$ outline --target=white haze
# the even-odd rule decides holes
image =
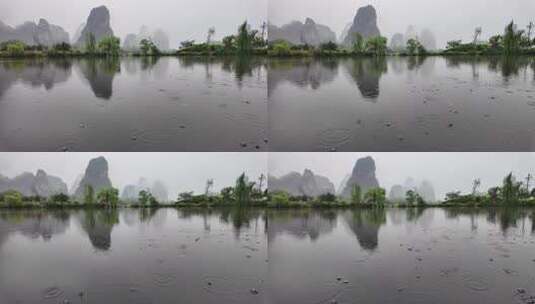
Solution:
[[[146,25],[151,29],[161,28],[169,35],[171,47],[177,48],[180,41],[191,39],[204,42],[208,28],[213,26],[216,30],[215,39],[218,40],[227,35],[236,33],[239,24],[247,20],[253,28],[258,28],[267,18],[267,0],[163,0],[143,1],[121,0],[48,0],[44,1],[30,0],[0,0],[0,20],[9,25],[13,26],[18,25],[26,21],[38,22],[39,18],[46,18],[50,23],[62,26],[72,37],[80,25],[86,21],[91,9],[101,5],[106,5],[110,11],[112,28],[117,36],[123,39],[129,33],[137,33],[142,25]]]
[[[374,6],[378,13],[378,26],[384,36],[390,39],[394,33],[405,33],[408,26],[413,25],[420,31],[424,28],[429,28],[435,34],[439,48],[444,48],[447,41],[461,39],[467,41],[472,39],[475,28],[480,26],[483,30],[482,37],[487,38],[496,33],[503,33],[504,26],[513,19],[523,30],[530,20],[535,22],[535,1],[530,0],[392,0],[282,0],[269,0],[268,18],[270,22],[279,26],[294,20],[303,20],[309,16],[318,23],[327,25],[339,36],[345,26],[353,20],[359,7],[370,4]]]
[[[213,191],[218,191],[224,187],[234,185],[236,178],[244,172],[252,179],[256,179],[267,172],[267,153],[262,153],[0,153],[0,174],[11,178],[26,171],[34,173],[39,169],[43,169],[50,175],[61,177],[70,187],[78,176],[84,173],[90,159],[101,156],[107,159],[109,167],[109,175],[113,185],[121,191],[127,184],[136,184],[140,177],[144,177],[151,181],[160,180],[168,187],[170,200],[176,198],[178,193],[189,191],[203,193],[207,179],[212,178],[214,182]]]
[[[395,184],[403,184],[408,177],[412,177],[418,182],[425,180],[432,182],[438,199],[444,198],[445,193],[456,190],[467,192],[471,191],[472,183],[475,178],[481,178],[481,191],[501,183],[505,175],[512,171],[520,179],[524,179],[528,173],[535,174],[535,153],[269,153],[269,173],[277,177],[293,171],[302,173],[305,168],[311,169],[315,174],[327,176],[337,188],[346,175],[350,174],[357,160],[362,157],[370,156],[374,158],[376,166],[376,175],[381,186],[388,191]]]

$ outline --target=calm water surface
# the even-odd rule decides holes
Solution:
[[[268,285],[269,303],[494,303],[533,303],[535,292],[535,209],[508,209],[482,210],[460,209],[401,209],[346,211],[286,211],[268,212],[268,246],[269,266],[267,279]]]
[[[270,60],[268,73],[270,150],[275,151],[495,151],[535,151],[535,58],[523,57],[506,60],[500,57],[492,58],[433,57],[427,58],[389,58],[371,59],[292,59]]]
[[[247,151],[266,150],[267,102],[267,80],[265,65],[261,59],[253,58],[248,60],[176,58],[158,58],[89,59],[37,60],[0,60],[0,150],[5,151]]]
[[[265,295],[265,276],[267,268],[267,238],[263,211],[234,209],[213,211],[161,209],[155,210],[35,211],[0,211],[0,303],[68,303],[121,303],[260,303]]]

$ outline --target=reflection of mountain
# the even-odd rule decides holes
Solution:
[[[27,237],[34,238],[41,238],[44,240],[51,240],[54,235],[60,234],[64,233],[69,225],[69,221],[70,217],[68,212],[62,211],[23,210],[0,210],[0,248],[4,241],[8,238],[10,234],[19,233]]]
[[[270,71],[268,74],[268,93],[273,91],[279,83],[287,81],[299,87],[317,89],[324,83],[332,82],[338,74],[338,60],[328,59],[324,59],[318,60],[306,58],[307,59],[274,59],[270,60]]]
[[[300,239],[309,238],[314,241],[318,239],[321,234],[331,233],[336,225],[337,221],[337,215],[335,211],[327,210],[282,210],[268,213],[268,237],[270,241],[278,235],[283,235],[288,234]]]
[[[120,73],[120,60],[117,58],[107,58],[105,59],[88,59],[80,61],[78,65],[82,74],[89,84],[93,92],[97,98],[105,99],[107,100],[111,98],[113,93],[113,81],[115,74]]]
[[[111,249],[111,232],[114,226],[119,223],[119,211],[116,209],[86,209],[81,215],[80,222],[82,228],[87,234],[93,247],[96,249],[105,251]]]
[[[363,249],[373,251],[378,247],[378,234],[380,227],[386,223],[386,213],[385,209],[379,208],[372,209],[359,209],[344,213],[344,217],[348,226],[355,235],[360,245]]]
[[[378,57],[374,58],[361,58],[352,60],[348,60],[343,63],[348,73],[356,84],[363,97],[372,100],[376,99],[380,94],[379,82],[382,75],[387,72],[387,60],[383,57]]]
[[[24,60],[12,60],[0,62],[0,97],[15,83],[20,80],[23,83],[35,87],[43,86],[47,90],[51,90],[55,84],[67,81],[70,77],[72,73],[72,62],[68,60],[49,60],[28,59]]]

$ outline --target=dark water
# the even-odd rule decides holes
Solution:
[[[265,64],[261,59],[238,60],[231,58],[220,59],[166,58],[124,58],[118,59],[0,60],[0,150],[5,151],[238,151],[266,151],[267,107],[267,80]]]
[[[288,211],[268,212],[268,245],[269,266],[267,278],[270,303],[494,303],[533,303],[529,300],[535,293],[535,209],[510,209],[482,210],[460,209],[401,209],[345,211]]]
[[[535,151],[535,58],[523,57],[506,60],[500,57],[490,58],[444,58],[440,57],[420,58],[389,58],[374,59],[292,59],[270,60],[268,74],[270,151],[435,151]]]
[[[535,209],[453,209],[328,210],[289,210],[233,209],[207,210],[174,209],[142,210],[0,211],[0,303],[86,303],[362,303],[530,303],[535,297]]]
[[[263,210],[230,210],[207,211],[161,209],[157,210],[35,211],[0,211],[0,303],[68,303],[121,303],[260,303],[265,295],[265,277],[267,266],[267,238]]]

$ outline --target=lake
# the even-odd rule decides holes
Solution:
[[[463,208],[462,209],[410,209],[318,210],[295,210],[268,212],[268,243],[269,268],[267,278],[270,303],[494,303],[531,303],[535,298],[535,209],[479,209]]]
[[[114,151],[265,151],[267,147],[267,78],[264,59],[252,58],[241,60],[230,58],[209,59],[197,58],[177,58],[173,57],[149,58],[137,58],[105,59],[0,59],[0,151]]]
[[[473,208],[296,210],[231,209],[222,209],[14,210],[0,210],[0,303],[68,303],[137,303],[437,303],[531,303],[535,298],[535,209],[510,208],[484,209]]]
[[[270,59],[268,70],[270,151],[306,152],[315,151],[396,151],[462,152],[475,151],[535,151],[535,58],[517,57],[509,59],[498,57],[429,57],[425,58],[405,57],[388,57],[384,58],[336,59]]]
[[[122,209],[118,210],[18,210],[12,211],[0,210],[0,303],[91,303],[251,303],[259,301],[264,297],[265,276],[267,268],[267,240],[263,210],[247,210],[223,209],[215,211],[186,209],[182,210],[168,209],[149,210]]]

